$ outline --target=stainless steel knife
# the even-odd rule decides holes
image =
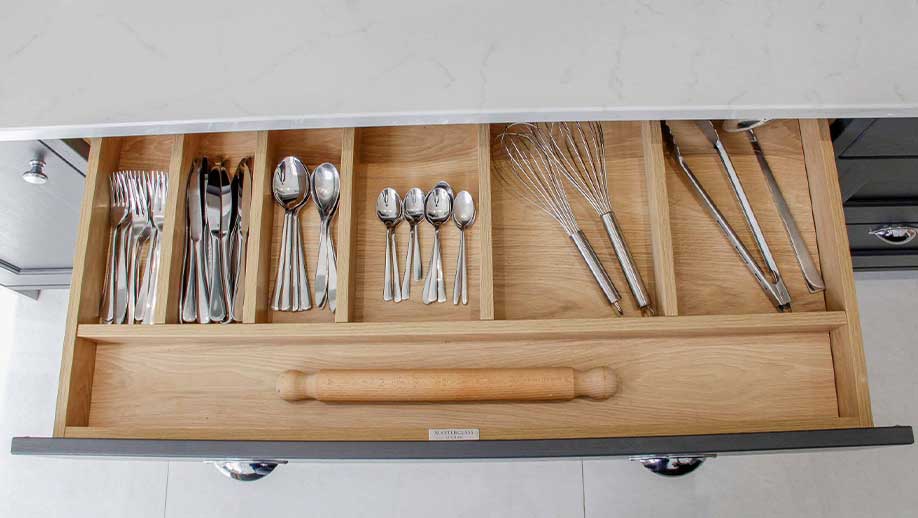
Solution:
[[[231,303],[233,321],[241,322],[244,302],[244,290],[245,280],[247,236],[249,228],[249,212],[251,201],[251,171],[250,167],[251,157],[246,157],[241,160],[235,172],[233,180],[233,188],[234,205],[236,209],[233,246],[234,265],[232,302]]]
[[[208,290],[205,273],[203,244],[204,234],[204,216],[202,204],[201,175],[205,164],[204,160],[194,160],[191,173],[186,191],[186,206],[189,230],[189,238],[192,244],[191,258],[189,262],[188,275],[189,283],[185,289],[191,292],[194,303],[196,320],[200,323],[209,323],[210,319],[208,300]],[[194,321],[194,317],[189,319],[183,310],[183,317],[188,321]]]
[[[228,231],[229,217],[231,210],[231,191],[228,176],[222,162],[212,167],[208,175],[205,199],[205,209],[210,239],[210,250],[213,260],[213,268],[210,285],[209,302],[211,321],[224,322],[227,316],[228,285],[225,274],[225,237]]]

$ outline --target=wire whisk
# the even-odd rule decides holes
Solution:
[[[586,200],[599,216],[602,222],[637,305],[645,315],[653,315],[654,311],[649,295],[621,231],[613,211],[608,188],[608,177],[605,156],[605,144],[602,124],[598,122],[563,122],[534,125],[534,130],[537,140],[561,173]]]
[[[579,226],[570,206],[559,167],[550,148],[546,146],[539,128],[535,125],[526,123],[511,124],[498,138],[511,164],[510,168],[498,167],[498,178],[532,204],[557,221],[573,242],[608,301],[620,316],[623,312],[620,302],[620,295]]]

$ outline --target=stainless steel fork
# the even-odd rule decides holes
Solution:
[[[147,202],[149,198],[148,187],[146,180],[147,173],[133,171],[128,174],[128,181],[129,203],[131,211],[128,277],[128,293],[127,324],[133,324],[136,320],[138,306],[137,301],[139,292],[138,283],[139,265],[138,258],[139,252],[143,245],[149,238],[152,233],[153,226],[149,214],[150,210]]]
[[[126,283],[118,279],[125,274],[124,256],[122,252],[123,228],[129,216],[126,192],[122,173],[115,173],[109,177],[110,189],[110,236],[109,258],[100,312],[100,322],[108,324],[123,322],[126,304],[118,304],[126,300]]]
[[[160,263],[161,238],[165,217],[164,213],[167,181],[167,176],[163,171],[152,172],[148,180],[149,194],[149,214],[152,225],[151,239],[138,301],[141,313],[137,318],[143,320],[143,324],[153,324],[156,304],[156,289],[158,282]]]

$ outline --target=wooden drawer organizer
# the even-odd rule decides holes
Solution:
[[[827,287],[825,294],[808,294],[745,136],[723,134],[794,298],[794,313],[778,315],[664,154],[658,122],[604,122],[612,199],[637,263],[653,295],[659,316],[642,319],[627,295],[624,318],[615,318],[563,233],[551,219],[532,209],[519,213],[493,171],[507,165],[494,140],[503,125],[460,125],[299,130],[93,139],[73,275],[54,435],[58,437],[321,440],[425,440],[430,428],[478,428],[482,439],[611,437],[863,427],[873,426],[851,265],[831,141],[825,121],[775,121],[758,134],[811,250],[817,253]],[[537,403],[370,404],[287,403],[274,395],[274,380],[284,369],[567,366],[581,368],[610,365],[621,378],[621,391],[610,400]],[[184,189],[192,158],[200,155],[255,158],[243,324],[175,325],[184,227]],[[373,202],[382,186],[430,188],[440,178],[473,193],[480,215],[469,233],[469,306],[421,305],[419,282],[410,301],[397,304],[382,301],[384,228],[374,215]],[[327,160],[339,166],[343,187],[335,229],[338,255],[338,312],[275,313],[268,306],[278,247],[281,212],[270,199],[270,175],[280,156],[298,154],[310,168]],[[170,176],[160,300],[166,300],[152,326],[98,325],[98,311],[108,238],[108,174],[120,168],[163,168]],[[692,168],[746,242],[752,243],[714,153],[692,123],[672,123]],[[627,287],[597,218],[576,194],[571,198],[583,228],[623,293]],[[311,204],[301,217],[311,277],[316,262],[317,218]],[[451,224],[443,232],[445,278],[452,281],[458,232]],[[430,253],[431,227],[420,226],[425,263]],[[407,224],[399,227],[400,263],[407,248]]]

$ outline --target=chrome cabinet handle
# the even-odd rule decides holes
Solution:
[[[889,225],[869,231],[869,234],[890,245],[899,246],[909,243],[918,235],[918,227],[906,224],[900,224],[896,225]]]

